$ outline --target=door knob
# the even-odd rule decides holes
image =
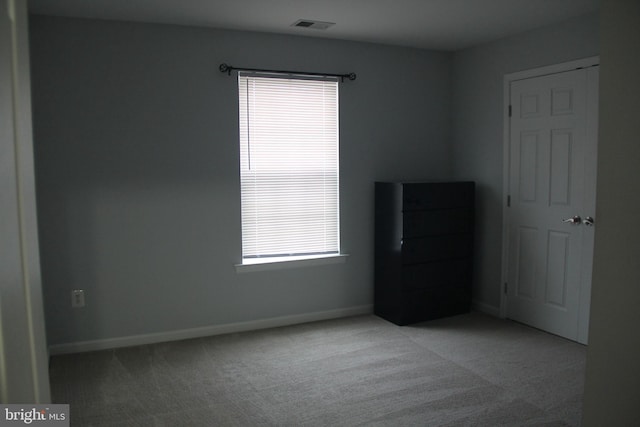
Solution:
[[[581,224],[582,220],[581,217],[576,215],[577,216],[575,216],[571,218],[563,219],[562,222],[569,223],[573,225],[577,225]]]
[[[584,225],[589,226],[593,226],[594,224],[594,219],[592,217],[588,216],[584,218],[583,223]]]

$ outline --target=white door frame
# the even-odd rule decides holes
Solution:
[[[0,220],[0,241],[4,244],[0,267],[0,402],[30,404],[51,402],[44,313],[38,240],[32,125],[27,2],[20,0],[0,0],[0,48],[3,54],[0,58],[0,83],[4,97],[0,97],[0,159],[3,172],[0,176],[0,204],[3,210]]]
[[[595,56],[548,66],[506,74],[503,80],[503,205],[502,228],[502,263],[500,299],[500,318],[506,318],[507,312],[507,301],[506,286],[508,275],[508,256],[509,252],[508,239],[509,212],[508,207],[508,200],[510,184],[510,122],[509,118],[510,92],[511,83],[515,81],[520,80],[554,74],[599,65],[600,61],[599,56]]]

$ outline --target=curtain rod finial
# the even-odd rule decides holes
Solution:
[[[225,63],[221,63],[219,67],[219,70],[224,73],[224,72],[228,72],[230,74],[233,67],[232,67]]]

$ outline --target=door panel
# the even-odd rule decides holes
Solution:
[[[520,227],[519,230],[517,251],[518,255],[516,269],[517,273],[516,288],[516,293],[517,297],[531,300],[535,300],[535,280],[536,274],[535,265],[530,260],[535,258],[536,254],[537,240],[537,229],[529,227]]]
[[[508,266],[507,317],[574,340],[586,341],[584,319],[585,306],[581,302],[581,294],[590,289],[590,276],[592,248],[584,248],[589,241],[584,234],[593,231],[580,223],[562,222],[575,216],[593,216],[590,200],[595,200],[595,180],[586,179],[585,163],[593,168],[595,151],[588,145],[595,139],[586,132],[593,130],[588,124],[588,107],[593,100],[594,85],[588,85],[590,72],[585,68],[571,71],[514,81],[510,84],[510,103],[512,107],[510,122],[510,159],[509,192],[512,206],[508,209]]]
[[[572,134],[570,130],[553,130],[551,134],[551,150],[550,157],[551,168],[550,175],[550,198],[549,203],[552,205],[570,205],[571,177],[571,146]]]
[[[548,236],[547,265],[547,272],[545,284],[545,302],[561,309],[567,306],[566,302],[567,284],[566,278],[567,276],[566,268],[568,264],[567,255],[568,257],[569,234],[554,231],[550,231]]]
[[[537,187],[538,155],[538,141],[539,139],[538,132],[524,132],[520,134],[520,151],[519,155],[520,169],[520,202],[536,202]]]

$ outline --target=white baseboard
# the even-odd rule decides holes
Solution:
[[[256,330],[332,319],[373,313],[373,305],[364,305],[348,308],[286,316],[243,322],[218,325],[171,331],[113,338],[60,344],[53,345],[48,348],[50,356],[65,354],[102,350],[172,341]]]
[[[500,308],[478,301],[474,300],[472,303],[472,308],[477,311],[496,317],[501,317],[500,314]]]

